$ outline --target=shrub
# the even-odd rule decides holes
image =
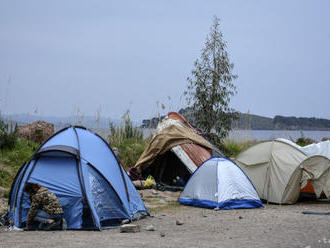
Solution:
[[[24,139],[18,139],[14,146],[11,149],[7,148],[3,149],[0,158],[5,164],[15,166],[13,167],[17,168],[20,166],[32,156],[38,147],[39,145],[36,143],[32,141],[22,140]]]
[[[145,149],[147,145],[148,142],[146,140],[142,139],[136,140],[138,139],[126,139],[119,143],[111,143],[112,148],[113,147],[117,147],[120,153],[120,160],[125,169],[127,169],[135,165],[135,164]]]
[[[241,152],[249,147],[253,144],[257,142],[255,141],[248,141],[236,142],[232,140],[226,139],[216,145],[220,148],[220,150],[225,156],[230,158],[235,157]]]
[[[0,154],[0,163],[1,161],[0,170],[0,187],[3,187],[9,189],[16,174],[21,165],[26,161],[30,159],[30,158],[38,147],[38,144],[31,141],[17,139],[16,144],[11,148],[7,148],[9,147],[4,148]],[[9,191],[3,196],[7,197]]]
[[[301,137],[296,140],[296,144],[298,144],[300,146],[304,146],[309,145],[315,143],[316,143],[316,141],[310,138]]]
[[[0,187],[7,188],[9,188],[10,187],[12,182],[14,178],[13,173],[8,172],[6,169],[2,168],[0,168]]]
[[[123,121],[123,125],[115,126],[111,121],[109,124],[109,131],[108,140],[110,145],[119,149],[120,155],[120,160],[122,164],[126,169],[130,167],[135,165],[136,162],[146,147],[147,141],[143,139],[143,134],[141,129],[137,127],[134,127],[130,119],[129,114],[129,109],[122,117]]]
[[[0,121],[0,149],[2,150],[6,148],[12,149],[17,141],[17,124],[12,122],[8,123],[5,123],[1,118]]]

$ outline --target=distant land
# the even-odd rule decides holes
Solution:
[[[330,120],[326,119],[317,118],[297,117],[292,117],[276,116],[272,118],[251,114],[239,113],[239,119],[233,123],[233,129],[252,130],[307,130],[330,131]],[[142,121],[141,127],[146,128],[155,128],[160,120],[161,120],[166,116],[161,116],[161,118],[155,117],[151,119],[146,119]],[[179,113],[183,114],[185,110],[180,110]]]
[[[291,116],[291,117],[280,116],[278,115],[273,118],[266,117],[250,114],[246,114],[240,113],[239,119],[235,122],[233,127],[237,129],[265,130],[307,130],[330,131],[330,120],[326,119],[318,118],[296,117]]]
[[[330,119],[299,117],[294,117],[276,116],[273,118],[256,115],[253,114],[239,113],[239,119],[233,123],[233,129],[252,130],[307,130],[330,131]],[[39,120],[49,122],[54,124],[56,130],[57,130],[70,125],[81,125],[93,129],[108,129],[110,121],[116,125],[120,125],[123,121],[119,119],[112,119],[103,117],[89,116],[75,116],[63,117],[41,116],[26,114],[15,114],[13,115],[2,115],[1,118],[6,120],[15,122],[19,125],[23,125],[29,123]],[[166,116],[164,116],[141,120],[143,121],[133,121],[133,126],[139,126],[143,128],[156,128],[158,122]],[[183,114],[185,110],[180,110],[179,113]]]
[[[121,123],[121,120],[107,118],[103,117],[89,116],[82,116],[84,115],[78,116],[59,117],[51,116],[42,116],[26,114],[15,114],[11,115],[4,115],[0,116],[3,119],[7,121],[12,121],[20,125],[24,125],[36,121],[40,120],[48,122],[54,124],[56,130],[58,130],[71,125],[78,125],[87,127],[91,129],[105,129],[109,128],[110,121],[117,125]],[[137,125],[139,123],[134,123]]]

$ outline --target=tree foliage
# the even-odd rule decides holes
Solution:
[[[229,106],[231,98],[236,92],[236,86],[232,83],[238,76],[232,73],[234,65],[230,62],[226,43],[223,39],[223,35],[220,29],[220,22],[218,18],[214,16],[213,24],[206,38],[205,47],[202,49],[200,58],[195,61],[191,76],[187,78],[188,84],[187,90],[184,92],[190,109],[188,118],[207,134],[209,134],[211,139],[216,142],[225,137],[231,129],[231,124],[237,117],[237,112]]]

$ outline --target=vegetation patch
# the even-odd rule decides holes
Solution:
[[[141,128],[134,127],[131,121],[129,114],[129,110],[128,109],[122,118],[123,120],[123,125],[116,126],[110,121],[110,126],[108,138],[110,144],[112,148],[116,147],[120,152],[120,156],[119,158],[121,162],[125,169],[127,169],[135,165],[136,162],[145,149],[148,143],[148,140],[143,138],[143,134]]]
[[[142,139],[135,139],[129,138],[131,139],[125,139],[120,142],[110,142],[111,147],[116,147],[120,152],[120,160],[124,168],[127,169],[135,165],[135,164],[145,149],[148,143],[147,141],[141,138]]]
[[[20,167],[24,162],[29,160],[39,146],[37,143],[30,141],[18,139],[17,140],[12,148],[7,147],[1,150],[0,155],[0,186],[9,190],[17,172]],[[6,197],[9,194],[5,194]]]
[[[235,157],[241,152],[251,146],[257,143],[257,141],[248,141],[236,142],[232,140],[228,139],[226,139],[219,143],[217,145],[222,153],[227,157],[231,158]]]
[[[17,168],[21,166],[25,161],[29,160],[39,146],[40,145],[32,141],[22,140],[24,139],[18,139],[18,140],[15,144],[12,149],[6,148],[1,150],[0,157],[0,161],[1,161],[5,164],[10,165],[14,168]]]
[[[11,185],[12,179],[13,181],[12,174],[13,173],[11,173],[4,168],[0,168],[0,187],[7,188],[9,188]]]

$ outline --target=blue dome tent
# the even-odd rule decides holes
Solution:
[[[125,219],[136,219],[149,214],[144,204],[126,172],[118,162],[111,148],[102,138],[83,127],[76,126],[72,126],[59,131],[47,140],[36,152],[31,159],[20,168],[12,185],[9,200],[10,209],[9,212],[9,219],[13,221],[15,226],[20,227],[24,227],[30,206],[30,201],[28,195],[23,192],[24,187],[27,182],[37,183],[55,193],[62,205],[64,211],[64,215],[69,229],[102,229],[118,225]]]
[[[192,206],[210,208],[228,209],[251,208],[257,208],[263,206],[254,187],[249,179],[241,169],[232,161],[226,158],[211,158],[203,163],[194,173],[190,178],[185,187],[178,201],[183,204]]]

